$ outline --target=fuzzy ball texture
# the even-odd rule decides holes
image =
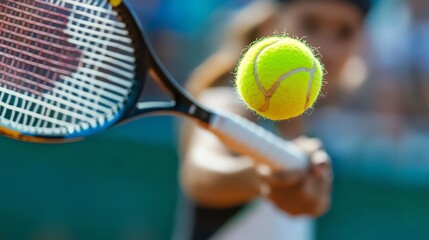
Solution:
[[[249,107],[262,116],[272,120],[283,120],[299,116],[314,104],[321,90],[323,79],[323,68],[320,62],[315,56],[312,49],[297,39],[285,36],[277,36],[273,37],[265,38],[250,45],[247,51],[243,56],[238,65],[236,71],[236,90]]]

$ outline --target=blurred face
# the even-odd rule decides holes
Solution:
[[[265,29],[264,35],[270,35],[275,30],[279,32],[285,31],[290,34],[300,37],[304,37],[307,42],[318,49],[322,56],[322,61],[328,73],[326,77],[329,82],[328,88],[334,87],[342,69],[346,61],[352,54],[357,44],[357,37],[361,27],[362,21],[362,14],[359,9],[349,3],[338,1],[322,1],[295,1],[286,5],[282,10],[273,23],[274,29]]]

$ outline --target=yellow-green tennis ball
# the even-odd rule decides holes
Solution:
[[[284,36],[277,36],[263,39],[252,44],[239,62],[236,73],[236,90],[249,107],[264,117],[273,120],[284,120],[301,115],[304,111],[312,106],[318,97],[322,86],[323,76],[323,68],[311,49],[299,40]]]

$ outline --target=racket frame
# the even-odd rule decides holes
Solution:
[[[136,107],[131,107],[127,113],[123,117],[120,121],[125,121],[130,118],[145,115],[166,113],[167,114],[182,114],[190,116],[206,123],[210,123],[211,112],[199,104],[183,89],[162,64],[149,41],[148,37],[144,31],[136,13],[131,9],[125,0],[120,5],[115,8],[122,17],[130,32],[131,37],[134,41],[133,45],[136,51],[137,64],[136,77],[138,81],[136,85],[139,89],[137,96],[131,97],[132,100],[131,105]],[[144,81],[148,73],[164,91],[170,93],[173,100],[169,102],[138,102],[143,90]]]
[[[103,131],[112,127],[117,126],[143,116],[156,115],[183,115],[190,116],[198,120],[204,124],[209,124],[211,118],[212,112],[200,105],[176,82],[163,65],[155,53],[155,51],[151,45],[147,36],[137,15],[126,1],[122,1],[118,6],[112,8],[117,11],[122,21],[126,25],[131,37],[135,51],[136,62],[135,81],[132,91],[125,104],[124,110],[118,117],[118,118],[108,125],[97,128],[92,131],[88,134],[76,137],[74,136],[67,136],[31,135],[10,129],[0,125],[0,134],[15,139],[29,142],[50,143],[65,143],[78,141]],[[149,74],[165,92],[170,93],[172,100],[168,101],[139,102],[143,92],[145,81]]]

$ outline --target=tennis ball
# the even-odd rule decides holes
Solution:
[[[323,78],[323,68],[320,62],[314,55],[312,49],[297,39],[285,36],[277,36],[265,38],[250,45],[247,51],[240,60],[236,70],[236,79],[235,86],[237,91],[248,107],[262,116],[272,120],[283,120],[299,116],[314,104],[321,90]]]

